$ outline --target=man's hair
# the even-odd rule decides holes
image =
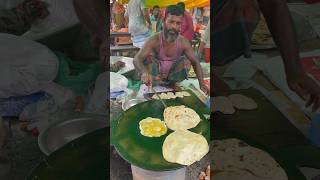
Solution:
[[[181,7],[184,12],[185,10],[185,3],[183,2],[179,2],[178,4],[177,2],[177,6]]]
[[[157,5],[153,6],[153,10],[154,9],[158,8],[157,9],[161,8]]]
[[[166,18],[169,14],[172,15],[180,16],[184,15],[184,12],[181,7],[180,7],[176,5],[169,5],[166,9],[165,16],[165,20]]]

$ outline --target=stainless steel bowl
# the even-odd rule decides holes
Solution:
[[[64,145],[73,140],[81,136],[107,126],[107,118],[103,116],[94,116],[90,117],[84,117],[71,119],[58,122],[51,125],[46,129],[42,132],[40,134],[38,138],[38,144],[42,152],[46,154],[47,155],[51,154],[52,152],[60,148]]]
[[[141,103],[148,100],[141,98],[136,98],[138,99],[133,99],[125,100],[122,104],[122,109],[125,111],[129,109],[131,107],[135,106],[137,104]]]

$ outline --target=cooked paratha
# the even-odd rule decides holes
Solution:
[[[164,159],[169,162],[176,163],[184,165],[190,165],[197,161],[201,160],[209,151],[209,147],[207,142],[205,138],[201,135],[187,130],[178,130],[168,135],[165,140],[162,147],[162,151]]]
[[[155,93],[152,97],[152,99],[159,99],[159,98]]]
[[[200,117],[194,110],[183,105],[179,105],[181,106],[172,106],[165,108],[163,115],[164,116],[164,120],[168,128],[172,130],[186,130],[191,128],[196,127],[201,120]]]
[[[228,180],[233,177],[237,177],[237,179],[245,179],[262,180],[266,179],[271,180],[287,180],[288,178],[285,172],[275,160],[267,153],[257,148],[250,146],[242,141],[235,139],[227,139],[223,140],[216,140],[212,142],[213,150],[212,154],[213,166],[214,176],[213,176],[215,180]]]
[[[188,91],[183,91],[180,93],[184,94],[182,95],[186,97],[191,96],[190,93],[186,92]]]
[[[218,111],[225,114],[233,114],[235,111],[231,102],[227,97],[223,96],[216,96],[218,97],[213,97],[213,112]]]
[[[167,95],[169,99],[175,99],[176,97],[174,93],[172,92],[168,92]]]
[[[238,109],[252,110],[257,108],[258,106],[253,99],[250,98],[240,94],[233,94],[228,97],[234,107]]]
[[[184,96],[182,92],[177,92],[175,93],[176,97],[181,98],[185,97]]]
[[[166,94],[168,93],[162,93],[159,95],[161,99],[170,99],[168,95]]]

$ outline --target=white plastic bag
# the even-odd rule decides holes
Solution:
[[[110,93],[115,92],[123,91],[127,89],[128,83],[128,79],[124,76],[120,74],[112,72],[110,72]]]
[[[17,36],[9,34],[0,33],[0,40],[1,44],[5,44],[0,46],[0,52],[1,56],[0,61],[0,98],[7,98],[11,96],[18,96],[29,95],[39,91],[54,80],[58,72],[59,61],[56,55],[49,49],[43,45],[39,43]]]

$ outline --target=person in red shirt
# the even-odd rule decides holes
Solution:
[[[193,39],[194,34],[194,30],[192,17],[190,13],[185,10],[185,4],[183,2],[179,2],[178,4],[177,2],[177,6],[181,7],[183,9],[184,13],[184,14],[181,26],[180,34],[184,37],[190,41]]]

